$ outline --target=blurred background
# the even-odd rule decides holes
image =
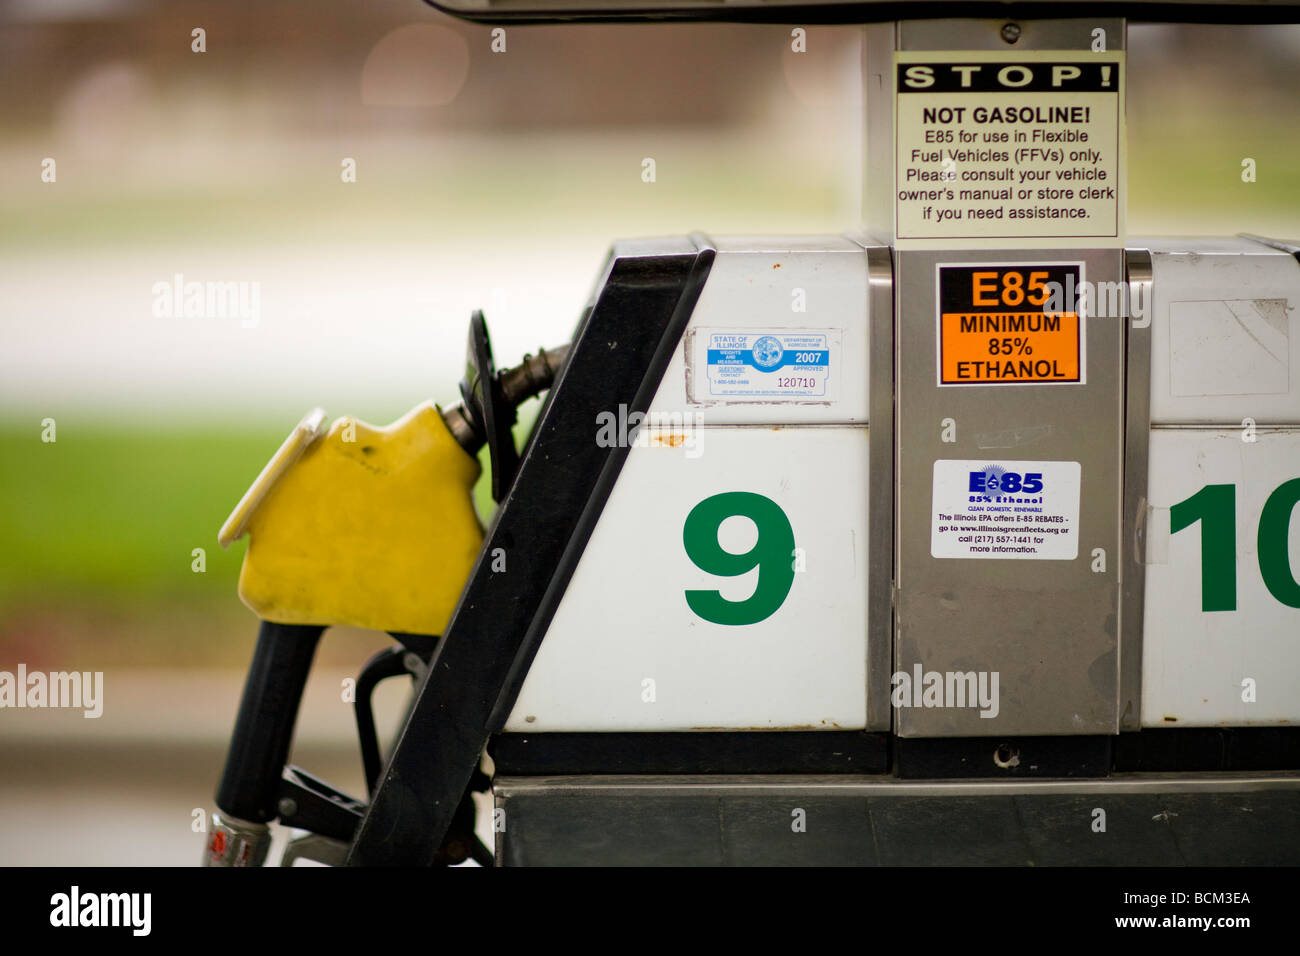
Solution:
[[[312,406],[385,425],[421,401],[455,402],[470,309],[485,309],[499,366],[567,338],[613,239],[663,234],[836,233],[860,227],[862,106],[858,28],[808,27],[806,53],[791,52],[790,26],[660,25],[509,27],[500,53],[488,28],[459,23],[416,0],[211,2],[144,0],[9,0],[0,6],[0,671],[104,671],[104,716],[89,721],[78,711],[0,710],[0,864],[195,864],[203,847],[194,810],[209,808],[257,625],[234,592],[245,541],[223,552],[215,531],[295,421]],[[1260,233],[1300,239],[1300,27],[1129,25],[1129,236]],[[341,702],[340,683],[387,640],[358,630],[327,634],[299,724],[295,760],[356,795],[364,793],[349,704]],[[261,299],[244,319],[159,314],[156,284],[176,281],[256,283]],[[406,687],[381,687],[382,721],[394,727]],[[1257,161],[1257,182],[1241,182],[1243,158]],[[643,159],[655,159],[655,183],[642,181]],[[41,441],[50,418],[58,440]]]

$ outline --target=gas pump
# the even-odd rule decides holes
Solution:
[[[1300,21],[1300,3],[1065,3],[1050,8],[958,3],[640,4],[516,2],[445,5],[453,15],[490,23],[600,19],[830,20],[865,24],[865,228],[827,237],[687,237],[615,242],[569,343],[498,372],[481,313],[472,318],[462,404],[446,411],[424,404],[387,429],[310,414],[258,478],[220,533],[223,544],[250,534],[239,593],[263,621],[204,859],[214,866],[264,863],[271,821],[307,831],[285,855],[353,865],[505,864],[1197,864],[1300,863],[1300,245],[1262,236],[1176,240],[1130,238],[1126,228],[1126,17]],[[398,644],[369,662],[358,681],[357,715],[370,794],[353,798],[285,762],[312,652],[325,626],[352,624],[390,632]],[[414,676],[412,705],[387,755],[375,738],[368,691],[382,678]],[[468,499],[482,445],[489,447],[497,512],[482,530]],[[510,433],[520,400],[545,392],[541,412],[517,455]],[[473,835],[473,792],[493,793],[493,849]]]

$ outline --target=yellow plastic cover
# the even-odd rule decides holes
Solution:
[[[458,445],[435,406],[425,402],[388,427],[378,428],[348,417],[338,419],[324,436],[319,435],[320,417],[308,416],[295,430],[238,505],[218,536],[224,547],[247,531],[251,538],[239,581],[239,597],[263,620],[294,624],[350,625],[379,630],[426,634],[442,634],[482,544],[482,533],[470,492],[481,471],[478,462]]]

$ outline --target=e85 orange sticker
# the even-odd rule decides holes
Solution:
[[[1083,319],[1076,307],[1076,291],[1082,287],[1083,263],[1041,263],[1026,265],[937,265],[938,328],[937,332],[938,385],[1082,384],[1085,380],[1085,346]]]

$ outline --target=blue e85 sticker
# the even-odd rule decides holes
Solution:
[[[733,331],[713,331],[707,334],[705,358],[708,396],[773,400],[826,399],[837,344],[831,332]]]
[[[935,460],[933,471],[931,554],[934,558],[1073,560],[1078,557],[1081,483],[1081,463],[1070,461],[1002,460]]]
[[[1043,474],[1039,472],[1024,472],[1008,471],[996,465],[990,465],[983,469],[970,472],[969,491],[973,493],[1014,495],[1018,493],[1034,495],[1044,490]]]

